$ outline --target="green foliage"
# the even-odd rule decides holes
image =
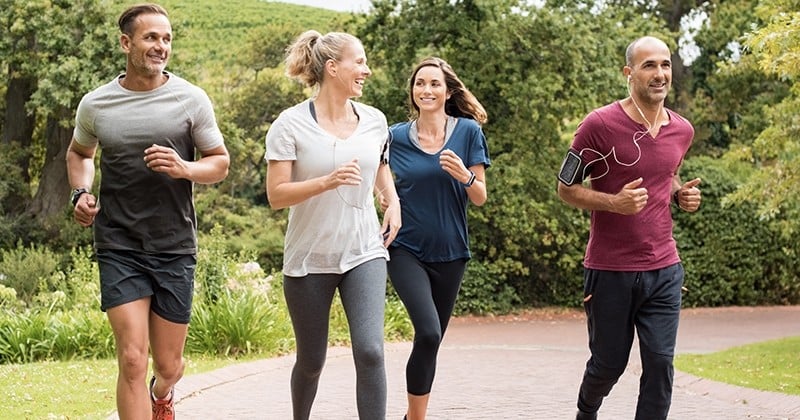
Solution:
[[[790,304],[800,302],[800,285],[797,275],[800,269],[796,245],[800,240],[797,235],[786,237],[777,232],[774,225],[760,222],[755,204],[745,203],[723,205],[725,197],[749,178],[753,170],[746,164],[734,162],[730,163],[706,157],[698,157],[685,161],[681,175],[686,179],[702,177],[703,202],[699,211],[693,214],[675,211],[675,236],[686,271],[685,284],[689,291],[684,297],[684,305],[689,306],[753,305],[766,304]]]
[[[195,306],[187,340],[186,350],[191,353],[235,357],[253,353],[284,354],[292,348],[292,334],[285,310],[281,310],[278,299],[270,298],[271,293],[266,294],[251,290],[234,291],[226,289],[213,303]]]
[[[19,245],[15,248],[0,251],[0,283],[16,290],[18,298],[26,304],[30,304],[38,291],[51,289],[49,284],[51,277],[56,273],[59,263],[57,255],[44,246],[34,245],[28,248]]]
[[[770,104],[780,102],[788,93],[788,85],[775,77],[767,77],[757,68],[755,56],[739,45],[745,35],[753,30],[754,26],[764,24],[753,12],[759,2],[755,0],[739,0],[716,4],[710,8],[709,24],[701,26],[695,39],[703,53],[692,65],[693,104],[688,115],[695,125],[696,131],[695,144],[692,149],[692,155],[704,154],[719,155],[727,150],[731,145],[752,143],[755,138],[769,123],[764,115]]]

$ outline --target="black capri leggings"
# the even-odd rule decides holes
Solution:
[[[437,354],[454,307],[466,267],[467,259],[461,259],[449,262],[433,263],[423,262],[403,248],[395,247],[390,249],[390,260],[388,264],[388,273],[393,286],[408,311],[415,332],[412,350],[406,368],[407,392],[413,395],[425,395],[430,393],[435,373]]]

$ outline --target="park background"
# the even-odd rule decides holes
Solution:
[[[501,314],[541,307],[577,308],[581,302],[583,252],[588,232],[589,212],[572,209],[557,199],[555,176],[578,122],[594,107],[628,96],[621,71],[628,42],[647,33],[664,39],[673,51],[673,86],[667,105],[688,118],[697,129],[694,143],[680,173],[683,179],[702,178],[703,205],[695,215],[675,211],[675,236],[687,274],[684,307],[783,305],[800,303],[800,206],[798,202],[800,129],[800,2],[791,0],[643,1],[376,0],[365,14],[254,0],[160,1],[169,10],[174,32],[173,52],[168,70],[200,85],[210,94],[232,159],[229,178],[215,186],[195,186],[200,246],[194,314],[187,346],[188,353],[231,357],[287,353],[293,348],[291,329],[282,301],[280,272],[286,212],[270,210],[265,192],[264,135],[280,111],[308,97],[312,92],[285,77],[282,66],[285,47],[304,30],[352,32],[363,41],[372,72],[360,100],[384,111],[390,123],[408,120],[406,84],[414,63],[431,54],[446,59],[489,111],[485,129],[493,164],[487,173],[489,200],[484,207],[469,207],[472,256],[456,308],[457,314]],[[75,108],[82,95],[124,71],[125,59],[118,46],[116,19],[129,2],[86,0],[0,0],[0,359],[0,364],[113,358],[113,337],[99,306],[99,287],[89,231],[72,222],[64,158],[73,129]],[[411,332],[403,309],[390,287],[387,293],[387,339],[407,338]],[[331,343],[345,343],[348,339],[342,313],[336,308]]]

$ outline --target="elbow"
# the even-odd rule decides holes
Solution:
[[[475,205],[479,207],[483,206],[487,201],[488,197],[485,195],[474,200],[471,200],[471,202]]]
[[[572,192],[571,188],[559,181],[557,187],[557,194],[560,200],[566,204],[573,206],[574,202],[571,192]]]
[[[270,190],[266,190],[266,196],[267,202],[269,206],[272,210],[281,210],[289,206],[285,201],[280,200],[280,197],[275,196],[278,194],[270,194]]]

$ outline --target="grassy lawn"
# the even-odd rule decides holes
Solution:
[[[787,338],[758,343],[737,347],[715,353],[698,355],[694,354],[676,356],[675,363],[676,369],[704,378],[749,388],[795,395],[800,395],[800,337]]]
[[[0,365],[0,393],[3,397],[0,401],[0,418],[17,419],[106,419],[115,409],[116,362],[112,360],[47,362],[16,365]],[[186,375],[205,372],[236,363],[254,360],[256,356],[249,359],[212,359],[195,356],[187,356]]]

